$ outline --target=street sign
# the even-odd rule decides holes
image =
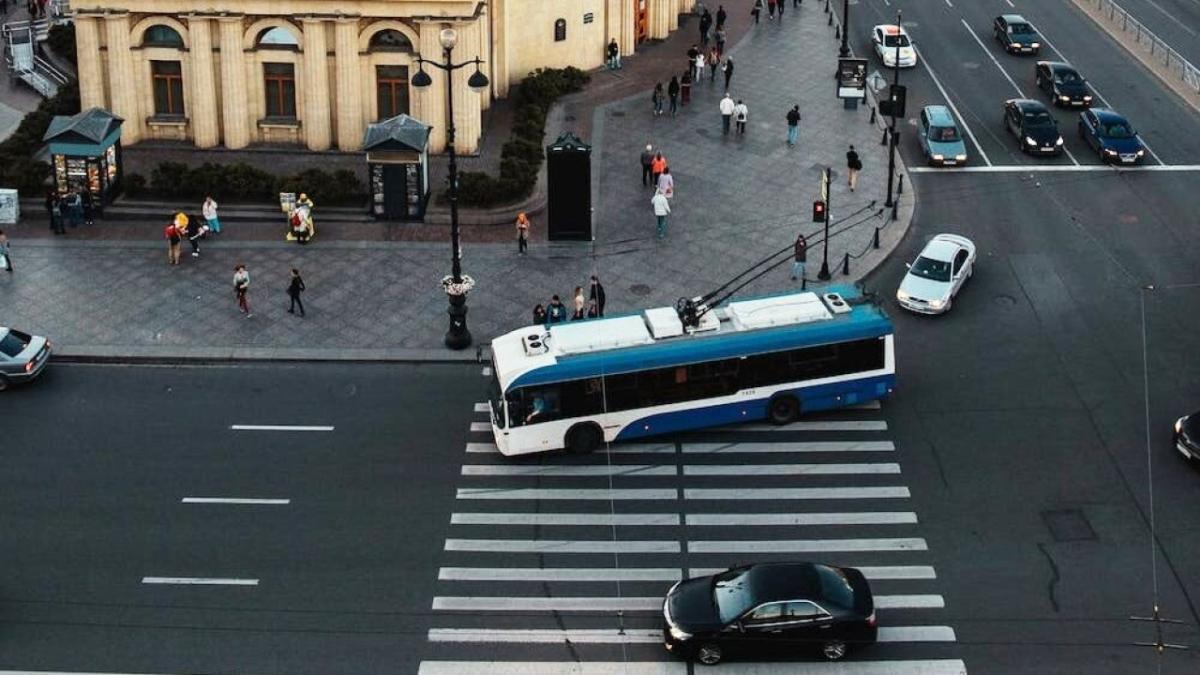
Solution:
[[[837,94],[839,98],[848,99],[860,99],[865,96],[867,60],[859,58],[838,58]]]

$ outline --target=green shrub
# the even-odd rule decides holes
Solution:
[[[353,171],[343,169],[331,173],[321,169],[311,168],[290,176],[281,177],[241,162],[226,165],[209,163],[194,168],[175,162],[163,162],[151,171],[150,192],[160,197],[200,200],[209,194],[220,200],[243,201],[276,201],[280,192],[308,193],[316,203],[334,205],[362,205],[366,190]]]
[[[76,47],[75,26],[73,22],[52,25],[48,33],[47,41],[51,51],[74,64],[77,63]]]
[[[145,177],[138,173],[130,173],[123,178],[123,189],[124,193],[131,197],[137,197],[146,193],[147,182]]]

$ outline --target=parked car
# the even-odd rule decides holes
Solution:
[[[1200,460],[1200,412],[1179,418],[1175,423],[1173,429],[1173,439],[1176,449],[1188,460]]]
[[[913,263],[907,264],[908,270],[897,291],[897,301],[904,308],[921,314],[939,314],[950,310],[953,299],[966,280],[973,275],[973,268],[976,257],[976,247],[968,238],[952,234],[938,234],[929,241]]]
[[[1095,108],[1081,112],[1078,126],[1080,136],[1094,148],[1103,161],[1122,164],[1135,164],[1140,162],[1147,152],[1144,145],[1126,118],[1110,109],[1104,108]]]
[[[1017,138],[1019,146],[1023,152],[1042,155],[1059,155],[1063,150],[1063,140],[1057,126],[1057,121],[1042,103],[1029,99],[1011,99],[1005,102],[1004,122],[1007,129]]]
[[[930,165],[953,166],[964,164],[967,159],[967,151],[954,119],[947,107],[940,105],[930,105],[923,108],[919,116],[918,138],[923,154]]]
[[[864,575],[858,569],[805,562],[781,562],[756,564],[732,568],[715,575],[689,579],[676,583],[667,593],[663,606],[665,646],[669,651],[708,665],[718,664],[727,654],[750,653],[757,655],[774,647],[792,650],[811,647],[829,660],[842,659],[849,647],[876,642],[877,628],[873,596]]]
[[[1040,61],[1035,65],[1035,77],[1037,86],[1045,91],[1050,97],[1055,106],[1077,106],[1090,107],[1093,98],[1084,78],[1069,64],[1062,62]]]
[[[1033,26],[1020,15],[1012,14],[1006,14],[994,18],[994,35],[1007,52],[1014,54],[1037,54],[1041,46],[1041,39]]]
[[[0,327],[0,392],[13,385],[30,381],[40,375],[48,363],[52,347],[50,341],[43,337],[30,335],[15,329]]]
[[[872,43],[876,54],[880,59],[885,67],[893,68],[897,66],[897,59],[899,67],[915,67],[917,62],[916,52],[908,35],[903,26],[890,25],[875,25],[872,30]]]

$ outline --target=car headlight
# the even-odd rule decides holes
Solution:
[[[1037,142],[1031,137],[1026,136],[1025,141],[1029,146],[1036,146]]]
[[[1145,155],[1145,150],[1143,149],[1139,149],[1136,154],[1140,157]]]
[[[1183,420],[1185,418],[1180,418],[1175,422],[1174,426],[1174,430],[1177,434],[1181,432]]]
[[[1115,156],[1118,155],[1118,152],[1114,150],[1106,148],[1103,152],[1107,155]]]
[[[1030,46],[1035,49],[1040,48],[1040,43],[1038,42],[1032,42]]]
[[[960,154],[955,156],[956,161],[966,161],[968,155],[964,154]]]
[[[1065,95],[1059,95],[1059,100],[1063,102],[1068,102],[1070,101],[1070,97]]]
[[[669,633],[673,639],[680,641],[685,641],[691,639],[694,635],[683,630],[676,626],[669,626]]]
[[[930,300],[928,303],[929,307],[933,309],[941,309],[944,305],[944,300]]]
[[[906,301],[911,298],[910,294],[902,290],[897,290],[897,299],[901,301]]]
[[[1061,136],[1056,139],[1055,144],[1057,146],[1062,146],[1064,142],[1062,137]]]
[[[1083,98],[1084,101],[1088,101],[1089,103],[1092,99],[1092,96],[1088,95],[1084,95]]]
[[[940,154],[935,154],[931,157],[936,161],[940,161],[944,160],[944,155]]]

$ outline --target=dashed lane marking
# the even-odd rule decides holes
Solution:
[[[290,504],[291,499],[259,498],[233,498],[211,497],[183,497],[180,502],[190,504],[220,504],[243,505],[286,505]]]
[[[869,539],[820,539],[798,540],[769,540],[687,541],[688,553],[715,553],[762,554],[887,551],[928,551],[924,538],[871,538]]]
[[[461,525],[489,525],[510,526],[532,525],[615,526],[677,526],[681,524],[681,516],[676,513],[635,513],[625,514],[603,513],[454,513],[451,517],[451,523]]]
[[[330,432],[334,430],[334,426],[293,425],[254,425],[234,424],[230,426],[231,430],[244,431],[270,431],[293,432]]]
[[[205,578],[183,577],[148,577],[142,579],[142,584],[171,585],[215,585],[238,586],[256,586],[260,583],[258,579],[234,578]]]

